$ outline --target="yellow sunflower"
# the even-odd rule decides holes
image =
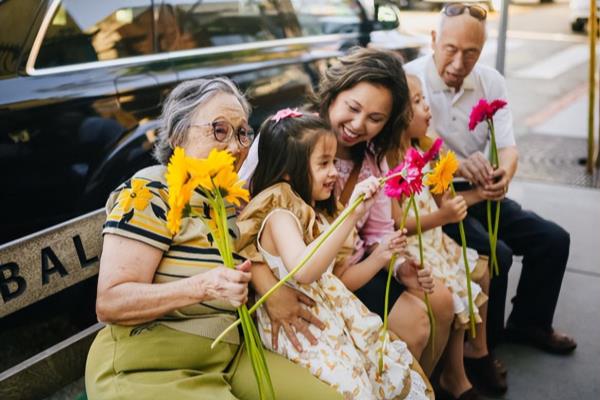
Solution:
[[[191,180],[191,176],[188,170],[188,160],[183,149],[179,147],[176,147],[167,167],[166,177],[169,195],[168,201],[169,203],[169,211],[167,217],[167,226],[172,234],[179,232],[183,210],[190,199],[195,186]]]
[[[194,163],[193,172],[196,176],[207,175],[214,178],[221,170],[233,170],[235,159],[228,151],[212,149],[207,158]]]
[[[119,196],[118,202],[124,213],[128,213],[132,207],[139,211],[144,210],[148,205],[152,197],[150,190],[146,186],[146,181],[135,178],[131,180],[131,188],[126,188],[122,190]]]
[[[229,152],[213,149],[211,151],[206,159],[188,159],[189,171],[196,185],[208,191],[213,191],[213,185],[211,181],[222,171],[233,172],[235,159]]]
[[[431,187],[432,185],[431,192],[435,194],[440,194],[447,190],[459,166],[459,163],[454,152],[448,151],[436,164],[432,172],[427,174],[425,183]]]
[[[228,202],[237,206],[240,206],[240,200],[249,201],[249,192],[242,187],[243,183],[239,178],[236,172],[232,169],[225,168],[219,171],[213,179],[215,188],[219,190],[223,198]]]

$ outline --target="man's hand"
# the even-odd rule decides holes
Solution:
[[[508,175],[505,169],[500,167],[493,171],[492,177],[493,178],[491,183],[482,186],[481,195],[487,200],[499,201],[503,199],[508,191],[508,187],[510,182]]]
[[[265,308],[271,321],[272,329],[272,346],[276,350],[278,346],[278,337],[280,329],[282,326],[286,335],[298,352],[303,352],[302,347],[295,333],[300,333],[313,345],[317,344],[317,340],[309,330],[309,325],[312,324],[323,331],[325,324],[312,314],[305,306],[311,307],[314,306],[314,301],[302,293],[294,289],[284,285],[272,294],[265,303]]]
[[[460,162],[457,174],[461,176],[476,185],[484,186],[492,183],[494,170],[486,157],[480,152],[476,152]]]
[[[434,281],[431,269],[427,267],[423,268],[420,268],[419,263],[412,259],[407,259],[404,263],[399,266],[396,271],[396,279],[405,285],[408,289],[417,290],[421,290],[427,293],[433,293],[434,285]]]

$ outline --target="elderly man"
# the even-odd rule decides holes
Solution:
[[[497,246],[497,257],[501,275],[493,278],[491,283],[487,325],[488,345],[491,351],[504,333],[505,339],[531,344],[552,353],[564,354],[573,351],[577,345],[573,339],[552,329],[552,322],[569,253],[570,235],[558,225],[522,208],[518,203],[505,197],[509,184],[517,169],[518,153],[515,143],[511,110],[507,107],[497,112],[494,121],[500,166],[494,170],[487,158],[489,144],[486,124],[481,123],[473,133],[468,130],[469,115],[472,108],[480,99],[507,99],[506,81],[496,70],[477,63],[485,41],[485,23],[487,12],[479,6],[454,3],[443,8],[438,29],[432,32],[433,55],[424,56],[406,65],[406,71],[419,77],[433,116],[431,127],[462,160],[458,174],[467,181],[457,183],[457,190],[478,187],[479,199],[501,201],[501,215]],[[468,245],[483,254],[490,255],[485,201],[480,201],[469,208],[468,215],[464,221]],[[523,256],[523,266],[516,295],[513,299],[513,307],[504,331],[504,313],[508,272],[512,263],[513,254]],[[489,355],[485,357],[467,346],[465,352],[467,367],[481,372],[493,367],[497,372],[502,369]],[[455,223],[444,228],[447,234],[459,241],[458,227]]]

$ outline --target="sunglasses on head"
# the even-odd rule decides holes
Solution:
[[[487,11],[482,7],[478,5],[470,5],[459,3],[452,3],[446,5],[442,10],[443,14],[450,17],[461,15],[464,13],[465,9],[468,10],[469,14],[473,17],[480,21],[486,20],[487,15]]]

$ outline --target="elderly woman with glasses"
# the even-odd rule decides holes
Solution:
[[[239,332],[234,332],[213,349],[209,348],[213,339],[236,318],[236,307],[247,301],[251,262],[242,262],[234,269],[225,268],[203,222],[196,218],[184,218],[179,233],[172,235],[167,227],[168,199],[169,195],[165,177],[167,163],[175,147],[182,147],[189,156],[205,159],[212,149],[227,150],[237,158],[252,142],[252,132],[248,125],[249,105],[234,84],[225,78],[184,82],[174,89],[165,103],[155,156],[161,164],[141,170],[111,193],[106,206],[107,218],[103,231],[104,239],[99,276],[96,310],[99,320],[108,324],[99,333],[91,347],[87,362],[85,379],[88,399],[170,398],[177,399],[258,399],[258,392],[248,357],[240,344]],[[340,398],[336,391],[315,378],[306,370],[273,353],[265,352],[277,398],[290,399],[313,398]],[[190,203],[203,204],[200,195],[194,194]]]

